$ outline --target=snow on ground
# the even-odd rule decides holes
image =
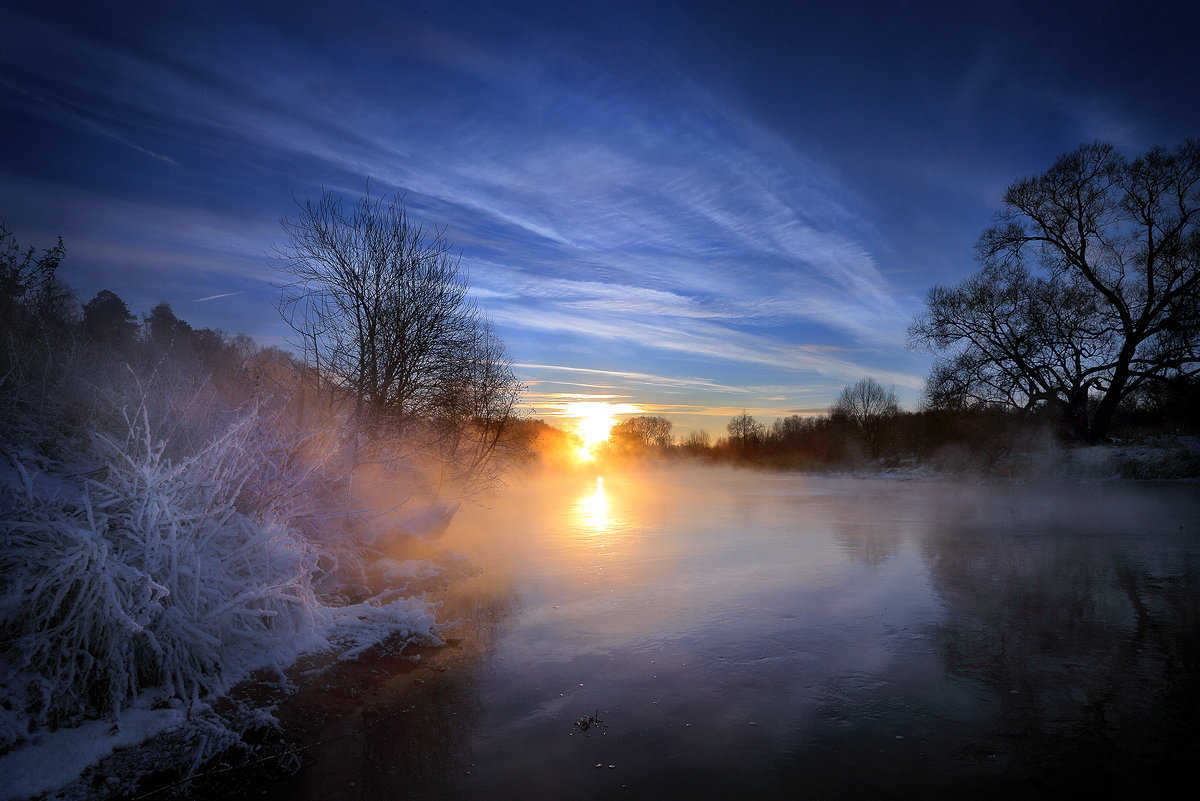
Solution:
[[[1067,452],[1064,463],[1066,475],[1093,478],[1156,479],[1175,479],[1196,477],[1200,472],[1200,437],[1173,437],[1139,441],[1115,441],[1111,444],[1076,448]]]
[[[378,561],[376,566],[382,573],[383,578],[387,581],[397,582],[404,581],[422,581],[436,578],[444,573],[444,569],[427,559],[418,560],[414,559],[399,561],[385,558]]]
[[[129,707],[121,711],[117,723],[107,720],[94,720],[75,727],[34,733],[21,745],[0,757],[0,801],[19,801],[55,791],[78,779],[85,770],[118,749],[138,745],[154,736],[189,723],[189,715],[177,698],[168,700],[158,688],[144,693]],[[436,622],[436,605],[418,597],[404,597],[394,590],[366,601],[342,607],[322,607],[319,616],[322,623],[309,639],[290,650],[281,645],[262,651],[256,661],[242,661],[237,677],[245,677],[255,668],[288,665],[304,653],[332,652],[341,660],[355,659],[371,648],[394,636],[419,645],[444,645],[441,632],[446,627]],[[192,713],[208,709],[208,702],[193,705]]]
[[[1050,481],[1183,480],[1200,478],[1200,437],[1161,437],[1147,440],[1129,441],[1116,440],[1107,444],[1084,446],[1061,446],[1051,443],[1035,449],[1013,449],[1007,452],[970,452],[960,447],[949,447],[926,459],[912,457],[847,471],[843,475],[862,477],[884,477],[902,480],[929,480],[973,478],[986,481],[1000,479]]]
[[[128,442],[102,441],[103,469],[83,472],[15,453],[0,452],[0,624],[6,639],[0,668],[0,800],[31,797],[63,786],[115,749],[139,743],[154,734],[202,722],[183,714],[182,707],[197,711],[261,667],[281,671],[305,653],[325,652],[349,660],[389,638],[426,645],[443,644],[435,604],[409,590],[416,582],[440,580],[445,570],[429,560],[388,561],[382,566],[404,585],[358,602],[338,606],[317,594],[317,582],[336,561],[292,522],[303,517],[304,508],[291,505],[311,494],[309,473],[292,469],[288,449],[277,446],[251,414],[189,458],[170,460],[145,427],[132,426]],[[409,516],[411,532],[437,535],[458,507],[444,505]]]
[[[77,727],[35,734],[32,741],[0,757],[0,801],[11,801],[35,797],[62,787],[79,777],[86,768],[112,753],[115,749],[136,745],[161,732],[182,725],[186,718],[185,710],[178,708],[153,709],[136,707],[123,711],[118,725],[107,721],[91,721]]]
[[[342,659],[354,659],[373,646],[392,636],[398,636],[421,645],[440,645],[445,643],[440,634],[441,628],[435,616],[437,606],[417,597],[398,597],[400,591],[390,591],[375,599],[344,607],[326,607],[324,614],[327,622],[325,637]]]

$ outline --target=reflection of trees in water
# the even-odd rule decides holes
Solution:
[[[1042,533],[996,526],[965,524],[928,543],[927,552],[933,584],[945,603],[948,618],[939,631],[947,671],[954,675],[978,681],[991,689],[995,706],[993,729],[985,744],[963,744],[970,750],[1003,756],[1035,784],[1058,790],[1092,783],[1131,788],[1192,772],[1199,738],[1194,728],[1200,709],[1200,591],[1194,546],[1162,537],[1114,539],[1076,525]]]
[[[873,566],[883,564],[897,552],[909,532],[911,516],[909,506],[917,501],[909,488],[881,489],[877,485],[872,488],[877,491],[869,497],[859,493],[832,498],[830,502],[833,510],[830,523],[833,536],[851,559]]]
[[[864,510],[860,508],[850,513],[850,517],[841,517],[832,522],[832,532],[838,543],[851,559],[873,566],[882,564],[897,552],[903,539],[903,531],[896,526],[883,524],[871,514],[871,509]]]

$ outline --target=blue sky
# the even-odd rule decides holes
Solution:
[[[932,283],[952,283],[975,269],[971,247],[998,207],[1003,188],[1085,141],[1108,139],[1130,154],[1200,134],[1195,4],[1069,3],[456,3],[29,3],[4,1],[0,34],[0,212],[21,243],[48,247],[61,234],[69,252],[61,274],[87,299],[100,289],[113,289],[140,313],[165,300],[187,321],[283,343],[270,254],[296,201],[328,189],[357,198],[370,180],[373,193],[404,192],[409,212],[459,247],[476,296],[505,339],[536,414],[549,417],[570,400],[610,400],[672,417],[681,433],[700,426],[717,435],[742,408],[768,423],[779,415],[824,411],[844,385],[870,374],[915,407],[929,358],[905,349],[905,329]]]

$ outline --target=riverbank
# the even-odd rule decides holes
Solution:
[[[55,725],[30,723],[21,706],[21,687],[38,688],[37,678],[17,668],[15,649],[5,654],[0,711],[0,800],[12,801],[36,798],[111,799],[161,795],[190,777],[220,769],[280,760],[270,755],[288,743],[302,716],[287,714],[294,706],[293,696],[307,697],[315,686],[337,688],[344,683],[351,699],[381,669],[393,673],[421,660],[421,654],[442,647],[453,622],[442,615],[440,596],[448,585],[473,573],[474,567],[463,556],[417,536],[409,536],[395,559],[379,555],[361,563],[356,581],[334,584],[335,595],[310,593],[311,616],[307,628],[288,638],[269,631],[245,647],[224,649],[211,667],[213,689],[182,697],[165,685],[154,685],[128,698],[116,712]],[[101,579],[119,568],[119,560],[95,537],[109,564],[83,565],[79,573]],[[359,664],[372,665],[372,672],[355,678]],[[328,698],[336,698],[347,690],[333,689]],[[64,561],[73,555],[69,550],[60,555]]]
[[[248,679],[187,720],[136,745],[118,749],[48,796],[61,801],[116,801],[120,799],[287,799],[356,796],[370,770],[400,771],[412,781],[444,771],[468,732],[478,707],[469,681],[497,621],[505,616],[508,602],[479,591],[479,578],[459,575],[454,582],[429,589],[424,599],[439,612],[441,638],[438,642],[420,642],[398,633],[350,656],[328,653],[306,656],[281,674],[263,671]],[[347,754],[361,754],[365,741],[385,739],[396,749],[385,764],[372,768]],[[237,740],[223,739],[223,731],[237,729]]]
[[[1046,481],[1170,480],[1200,479],[1200,437],[1158,437],[1140,440],[1118,440],[1102,445],[1063,446],[1051,444],[1031,449],[1009,449],[976,455],[961,449],[945,449],[923,463],[914,458],[912,464],[928,473],[947,475],[953,477],[985,476]]]
[[[146,692],[115,720],[95,720],[76,727],[33,733],[20,745],[0,757],[0,772],[4,777],[3,799],[55,798],[76,801],[98,801],[144,797],[191,797],[193,782],[207,776],[209,782],[225,774],[235,783],[215,797],[228,797],[239,780],[233,775],[249,770],[261,776],[287,772],[299,764],[295,747],[319,721],[362,706],[358,698],[381,680],[410,673],[447,642],[444,625],[435,619],[437,605],[424,598],[407,598],[410,623],[371,621],[362,616],[333,625],[327,635],[338,649],[308,652],[284,669],[261,669],[234,684],[228,691],[183,705],[159,691]]]
[[[1180,436],[1114,441],[1108,444],[1065,446],[1046,442],[1037,447],[969,448],[959,446],[945,447],[931,454],[898,456],[840,464],[797,463],[786,459],[767,459],[746,464],[759,468],[817,475],[835,475],[865,478],[879,477],[906,480],[970,480],[975,481],[1008,480],[1048,482],[1065,481],[1179,481],[1200,480],[1200,438]]]
[[[115,721],[94,721],[74,728],[36,734],[21,746],[0,757],[0,774],[6,778],[0,796],[16,800],[51,798],[63,801],[114,801],[118,799],[259,798],[265,785],[287,781],[316,750],[418,708],[417,699],[437,696],[446,676],[462,674],[464,625],[461,606],[445,606],[449,582],[429,582],[408,602],[428,615],[427,627],[343,625],[328,634],[339,647],[307,653],[282,670],[260,670],[233,685],[228,691],[185,707],[171,704],[159,695],[146,694]],[[466,574],[462,558],[452,554],[444,561],[452,566],[439,575],[461,580]],[[420,729],[427,711],[407,716]]]

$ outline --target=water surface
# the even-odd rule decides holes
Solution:
[[[514,488],[487,506],[461,512],[446,544],[473,555],[486,572],[461,586],[446,612],[464,617],[457,643],[427,661],[425,681],[383,725],[364,725],[329,748],[312,750],[288,797],[403,798],[851,798],[926,797],[1041,798],[1124,795],[1196,777],[1200,681],[1200,496],[1195,485],[984,486],[694,470],[575,476]]]

